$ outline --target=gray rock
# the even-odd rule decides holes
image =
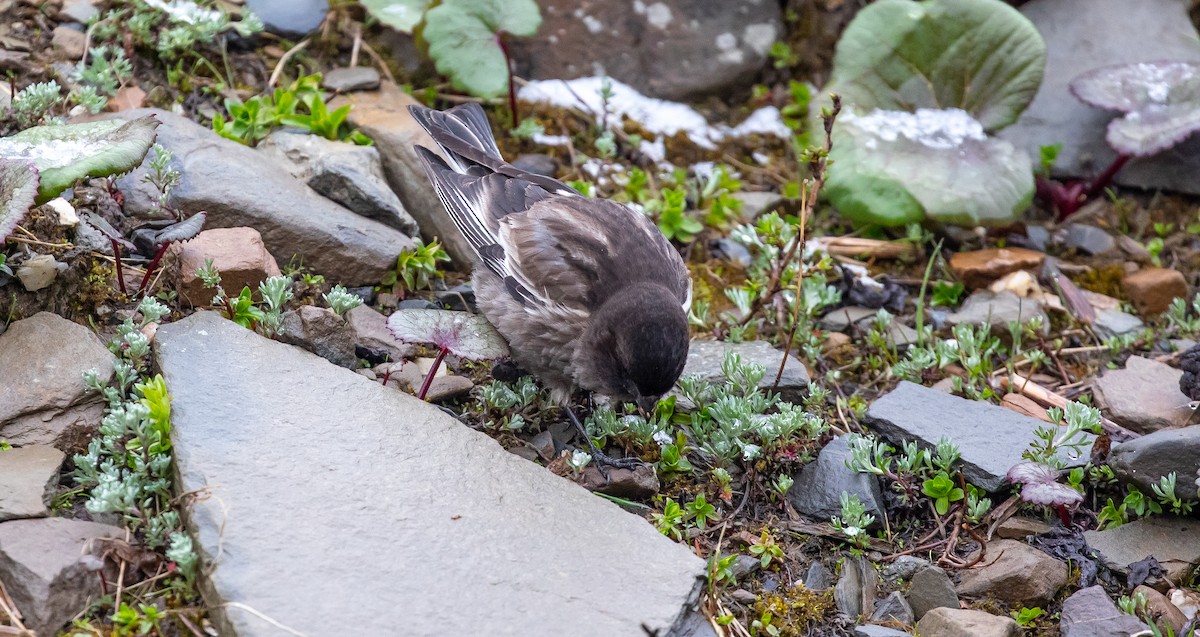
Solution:
[[[322,80],[323,86],[331,91],[346,92],[377,89],[380,85],[381,79],[379,71],[373,67],[367,66],[336,68],[324,73]]]
[[[47,516],[50,512],[47,507],[58,481],[60,468],[65,457],[64,453],[50,446],[33,445],[8,449],[0,449],[0,522],[15,519]]]
[[[286,130],[272,132],[256,149],[277,160],[282,167],[323,196],[362,216],[378,221],[410,236],[415,236],[418,231],[416,221],[408,214],[400,200],[387,185],[379,152],[374,146],[361,146],[344,142],[332,141],[316,135]]]
[[[98,395],[89,394],[83,381],[83,373],[94,368],[102,381],[107,382],[113,376],[112,355],[89,329],[48,312],[41,312],[27,319],[13,323],[0,337],[0,388],[0,438],[14,445],[52,445],[64,451],[83,449],[101,420],[103,404]]]
[[[896,445],[913,439],[924,447],[934,447],[940,438],[948,438],[957,445],[962,457],[964,476],[973,484],[987,491],[997,491],[1008,486],[1005,476],[1012,466],[1022,461],[1021,452],[1036,440],[1034,431],[1045,424],[1041,421],[988,403],[965,399],[903,380],[893,391],[877,399],[868,409],[866,423]],[[1087,459],[1070,459],[1064,451],[1062,456],[1069,467],[1081,464]],[[1093,437],[1089,437],[1086,444],[1090,445]]]
[[[596,3],[583,0],[546,0],[541,3],[543,22],[535,37],[515,39],[510,45],[518,75],[535,79],[567,79],[585,76],[608,75],[654,97],[680,100],[727,93],[736,87],[748,87],[767,60],[768,48],[785,32],[779,5],[768,0],[749,0],[734,3],[712,2],[708,0],[648,0],[629,3]]]
[[[882,572],[883,579],[889,586],[895,586],[912,579],[915,574],[931,565],[930,561],[920,557],[909,555],[905,555],[897,558],[888,565]]]
[[[474,385],[472,381],[464,376],[450,375],[436,377],[431,383],[426,395],[426,401],[435,403],[462,396],[470,392]]]
[[[1191,400],[1178,389],[1182,371],[1160,362],[1138,356],[1132,356],[1127,359],[1125,368],[1107,371],[1095,381],[1094,390],[1098,405],[1104,409],[1110,419],[1138,433],[1150,433],[1161,429],[1185,425],[1192,412],[1187,406]]]
[[[324,20],[329,8],[328,0],[247,0],[246,4],[263,22],[267,31],[288,37],[297,38],[304,36],[318,28]]]
[[[1121,482],[1135,484],[1143,493],[1152,494],[1152,485],[1158,484],[1159,480],[1173,472],[1177,475],[1177,495],[1185,500],[1197,501],[1196,491],[1187,487],[1200,470],[1200,427],[1193,426],[1177,429],[1161,430],[1141,437],[1114,445],[1108,462]]]
[[[472,284],[468,283],[462,283],[445,290],[437,292],[435,298],[442,309],[446,309],[454,311],[466,311],[474,313],[477,311],[476,296]]]
[[[438,305],[425,299],[420,299],[414,298],[401,301],[397,304],[396,309],[440,309]]]
[[[379,91],[354,93],[338,97],[330,103],[332,109],[348,103],[353,105],[347,121],[373,139],[382,159],[388,184],[399,197],[407,211],[418,223],[423,237],[427,240],[438,239],[457,267],[464,270],[471,269],[473,261],[473,251],[442,206],[413,147],[418,144],[434,150],[437,146],[408,112],[407,106],[420,103],[391,83],[384,83]]]
[[[959,601],[953,585],[944,571],[936,566],[931,566],[917,572],[913,577],[907,596],[908,601],[916,619],[920,620],[931,610],[944,607],[958,609]]]
[[[741,202],[740,217],[747,222],[752,221],[758,217],[773,210],[785,200],[781,194],[774,192],[752,191],[741,191],[729,196]]]
[[[516,167],[527,172],[548,177],[555,177],[558,171],[559,163],[557,159],[549,155],[537,153],[528,153],[519,156],[511,163]]]
[[[414,245],[408,237],[394,229],[358,215],[322,197],[254,150],[218,136],[212,131],[182,117],[161,110],[139,109],[117,113],[114,117],[131,118],[152,114],[164,123],[157,130],[157,141],[175,154],[175,167],[182,173],[181,183],[173,192],[173,205],[190,214],[203,210],[208,212],[207,228],[248,226],[259,230],[268,249],[279,263],[289,263],[296,257],[303,259],[304,265],[325,275],[328,279],[348,285],[375,284],[394,268],[399,252]],[[152,187],[142,181],[147,169],[145,165],[118,180],[118,186],[126,197],[126,212],[148,217],[156,210],[157,196]]]
[[[1012,604],[1043,605],[1052,600],[1067,583],[1068,569],[1066,564],[1020,541],[1008,539],[999,539],[988,544],[988,559],[982,565],[961,571],[957,591],[959,595],[975,597],[988,597]]]
[[[873,613],[878,589],[878,574],[873,564],[864,558],[847,558],[843,563],[842,572],[833,592],[835,604],[840,611],[852,618]]]
[[[681,376],[698,376],[709,383],[720,384],[725,382],[722,365],[727,352],[736,353],[743,361],[757,364],[766,368],[758,387],[764,390],[771,390],[784,353],[764,341],[736,343],[702,340],[693,340],[690,345],[687,361]],[[809,381],[808,370],[790,353],[777,391],[786,402],[799,402],[806,393]]]
[[[929,612],[916,626],[916,633],[924,637],[1016,637],[1022,634],[1020,626],[1010,617],[993,615],[984,611],[968,609],[937,608]]]
[[[1061,637],[1127,637],[1148,631],[1148,626],[1135,617],[1121,612],[1107,595],[1102,586],[1096,585],[1080,590],[1071,595],[1063,604],[1059,629]]]
[[[952,325],[964,324],[981,325],[989,325],[996,329],[1006,330],[1010,322],[1026,323],[1039,317],[1042,322],[1042,331],[1045,335],[1049,330],[1049,319],[1038,301],[1027,298],[1023,298],[1010,291],[995,293],[988,290],[978,290],[970,295],[958,310],[948,315],[946,320]]]
[[[345,318],[353,334],[356,357],[367,359],[375,363],[403,360],[412,354],[414,347],[400,342],[392,336],[387,327],[387,318],[369,306],[361,305],[346,312]]]
[[[1200,561],[1200,521],[1163,515],[1145,518],[1102,531],[1084,531],[1084,537],[1091,548],[1100,553],[1102,564],[1123,575],[1128,573],[1129,565],[1150,556],[1154,556],[1166,572],[1168,579],[1178,582],[1187,575]],[[1185,488],[1192,482],[1185,481]]]
[[[514,635],[557,634],[568,624],[577,636],[642,635],[642,626],[665,633],[679,625],[701,591],[705,564],[686,547],[668,540],[646,522],[531,463],[504,451],[495,441],[445,415],[439,409],[239,327],[208,311],[159,328],[155,345],[156,362],[171,389],[178,492],[212,488],[214,497],[187,504],[185,517],[209,575],[201,581],[216,630],[223,635],[275,635],[278,631],[231,603],[243,604],[309,636],[341,634],[352,625],[356,634],[393,634],[397,607],[406,610],[404,633],[412,635],[494,634],[497,626]],[[537,547],[537,566],[529,564],[529,547]]]
[[[304,304],[296,310],[289,310],[283,313],[283,324],[278,340],[284,343],[300,346],[336,365],[348,368],[356,368],[358,361],[356,352],[354,331],[348,326],[346,319],[335,314],[332,310]]]
[[[749,555],[739,554],[735,558],[731,568],[736,579],[741,580],[745,577],[754,573],[761,569],[761,560]]]
[[[1093,326],[1099,336],[1104,339],[1136,332],[1145,328],[1144,323],[1137,316],[1117,310],[1097,310],[1096,319]]]
[[[913,610],[901,592],[894,591],[876,605],[876,607],[870,618],[871,621],[885,622],[896,621],[909,626],[915,622]]]
[[[892,628],[874,625],[863,625],[854,628],[854,637],[907,637],[910,633]]]
[[[1106,125],[1114,116],[1114,112],[1087,106],[1069,93],[1068,82],[1083,72],[1110,65],[1161,60],[1200,61],[1200,40],[1188,15],[1188,4],[1174,0],[1143,0],[1133,12],[1124,0],[1034,0],[1023,5],[1020,11],[1036,25],[1048,48],[1043,81],[1035,98],[1016,123],[998,134],[1036,157],[1040,145],[1063,143],[1054,168],[1057,174],[1087,178],[1096,175],[1116,157],[1105,141]],[[1170,150],[1128,163],[1115,179],[1119,184],[1149,189],[1167,188],[1195,194],[1200,191],[1200,184],[1194,177],[1200,169],[1200,140],[1194,138]]]
[[[1030,247],[1039,251],[1045,251],[1047,244],[1050,239],[1050,234],[1047,228],[1037,225],[1028,225],[1026,228],[1026,237],[1029,241]]]
[[[99,10],[91,0],[65,0],[60,11],[60,16],[70,21],[86,24],[93,18],[99,16]]]
[[[874,475],[856,472],[845,465],[851,454],[847,436],[839,436],[831,441],[819,452],[817,460],[804,466],[788,493],[789,502],[799,513],[824,521],[841,514],[840,499],[843,493],[855,494],[864,505],[866,512],[881,521],[884,506],[879,482]]]
[[[89,597],[98,597],[101,593],[99,579],[86,564],[94,559],[83,556],[96,554],[88,543],[101,538],[124,538],[124,531],[117,527],[90,522],[60,518],[17,520],[0,523],[0,578],[16,606],[23,613],[25,626],[40,635],[54,635],[73,617],[87,606]]]
[[[811,590],[822,591],[830,587],[833,576],[820,560],[811,563],[804,580],[805,587]]]
[[[1108,253],[1116,248],[1116,240],[1108,232],[1092,225],[1075,223],[1068,226],[1065,230],[1063,241],[1066,247],[1077,250],[1089,255],[1099,255]]]
[[[869,308],[853,306],[846,306],[831,311],[821,318],[819,324],[823,330],[842,332],[861,322],[871,320],[877,315],[877,311]]]

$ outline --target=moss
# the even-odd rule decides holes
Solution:
[[[1125,274],[1124,266],[1117,263],[1096,268],[1072,279],[1075,284],[1082,289],[1122,299],[1121,281]]]
[[[769,623],[777,629],[780,637],[797,637],[808,634],[808,628],[813,624],[823,619],[833,608],[832,594],[828,591],[818,592],[800,586],[796,586],[779,591],[762,595],[754,605],[753,611],[762,622],[767,623],[766,616],[770,616]]]

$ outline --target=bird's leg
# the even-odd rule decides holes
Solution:
[[[606,481],[610,478],[604,467],[609,466],[618,468],[633,469],[643,464],[638,458],[612,458],[598,449],[586,431],[582,423],[575,413],[572,407],[568,404],[564,408],[574,426],[586,442],[596,463],[596,467]]]

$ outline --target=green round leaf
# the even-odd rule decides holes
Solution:
[[[1030,157],[1006,141],[986,137],[982,126],[964,111],[922,109],[915,113],[878,110],[863,116],[844,110],[835,124],[825,195],[843,215],[855,222],[896,226],[928,219],[940,222],[967,225],[1004,225],[1016,219],[1033,198],[1034,182]]]
[[[534,0],[446,0],[427,12],[422,37],[429,43],[429,54],[439,72],[449,77],[456,88],[482,98],[496,97],[507,92],[509,79],[507,60],[499,43],[500,34],[507,33],[519,36],[529,36],[535,34],[541,22],[540,12]]]
[[[0,245],[9,236],[34,204],[39,184],[39,175],[37,169],[29,161],[0,159]]]
[[[41,177],[39,194],[36,201],[39,205],[52,199],[83,177],[101,177],[128,172],[139,166],[155,139],[158,121],[150,116],[127,121],[114,119],[86,123],[54,126],[37,126],[0,140],[0,157],[25,160],[34,163]]]
[[[405,33],[411,33],[420,22],[425,12],[432,0],[361,0],[361,4],[369,13],[383,24],[395,30]]]
[[[813,117],[830,104],[828,93],[841,94],[844,104],[868,111],[876,108],[912,112],[919,108],[960,108],[972,114],[990,132],[1012,124],[1032,100],[1042,80],[1047,47],[1034,25],[1016,10],[1000,0],[880,0],[863,8],[848,26],[837,45],[830,80],[822,92],[823,98],[813,101]]]

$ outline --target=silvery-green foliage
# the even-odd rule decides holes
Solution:
[[[57,82],[52,80],[48,82],[33,83],[16,93],[11,102],[12,114],[19,127],[26,128],[39,123],[56,123],[61,120],[49,116],[50,111],[61,102],[60,92],[61,88]]]
[[[335,313],[340,316],[352,309],[362,304],[362,299],[346,290],[346,288],[340,285],[335,285],[329,293],[323,295],[323,297]]]
[[[832,517],[831,524],[835,529],[844,534],[849,541],[861,548],[865,548],[869,543],[869,538],[867,534],[867,528],[875,522],[875,517],[865,512],[865,506],[855,494],[843,492],[840,497],[841,515]]]
[[[292,288],[292,279],[288,276],[272,276],[261,282],[259,286],[259,290],[266,306],[263,319],[259,322],[265,335],[271,337],[279,333],[282,328],[282,314],[284,306],[294,295]],[[354,297],[360,305],[362,300]]]
[[[170,543],[165,554],[168,559],[175,563],[180,573],[190,582],[194,581],[198,571],[199,557],[194,549],[191,537],[183,532],[173,532],[170,536]]]
[[[880,475],[890,472],[892,459],[887,455],[895,450],[883,442],[861,434],[852,433],[847,440],[851,453],[845,462],[847,468],[860,473],[868,473]]]

